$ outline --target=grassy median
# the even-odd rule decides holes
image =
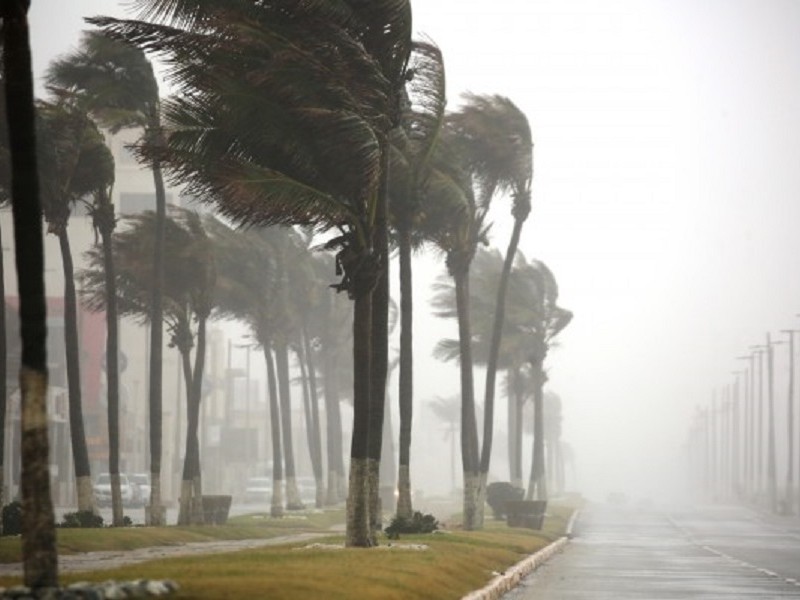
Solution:
[[[403,536],[399,541],[381,540],[381,547],[374,549],[344,549],[342,535],[334,535],[314,541],[213,555],[179,557],[134,565],[118,569],[62,575],[62,582],[115,579],[174,579],[182,587],[176,598],[216,599],[237,597],[283,599],[317,598],[336,599],[426,599],[459,598],[470,591],[481,587],[491,579],[494,572],[500,572],[562,535],[575,505],[551,504],[544,528],[540,532],[506,527],[504,523],[487,519],[485,530],[470,533],[456,528],[435,534]],[[218,530],[216,540],[227,536],[221,530],[258,528],[284,535],[292,531],[292,527],[267,525],[252,522],[253,518],[242,518],[228,526],[213,528],[190,528],[180,532],[206,535],[206,529]],[[19,579],[0,579],[0,586],[16,585]],[[319,524],[317,531],[325,530],[324,524]]]

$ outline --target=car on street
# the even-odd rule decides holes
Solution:
[[[266,503],[271,500],[272,490],[272,481],[270,477],[250,477],[247,481],[245,489],[244,498],[244,503]]]
[[[135,494],[134,503],[142,506],[149,504],[151,492],[150,474],[146,473],[135,473],[128,476],[129,480],[135,485]]]
[[[109,473],[100,473],[95,481],[93,488],[97,504],[101,506],[110,506],[112,501],[111,488],[111,478]],[[120,473],[120,488],[123,505],[129,506],[133,504],[136,496],[135,485],[131,483],[126,474]]]

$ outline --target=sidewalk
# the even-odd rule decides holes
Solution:
[[[112,569],[123,566],[154,560],[185,556],[222,553],[268,546],[305,542],[330,535],[326,533],[304,533],[267,539],[226,540],[207,542],[195,542],[172,546],[159,546],[121,551],[100,551],[59,556],[59,571],[64,573]],[[0,576],[22,576],[22,563],[0,564]]]

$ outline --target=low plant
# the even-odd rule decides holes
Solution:
[[[422,534],[431,533],[439,528],[439,523],[433,515],[429,514],[424,514],[416,510],[410,518],[402,516],[395,516],[388,527],[384,530],[389,539],[398,539],[401,534]]]
[[[103,527],[104,521],[102,516],[89,510],[80,510],[80,511],[65,513],[63,516],[63,520],[59,525],[59,527],[68,528],[98,528]]]

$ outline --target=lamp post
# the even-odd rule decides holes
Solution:
[[[754,376],[754,361],[755,355],[752,353],[748,355],[736,357],[739,360],[745,360],[749,361],[749,369],[745,369],[745,401],[743,425],[744,433],[744,493],[749,496],[753,487],[753,463],[754,447],[753,432]]]
[[[773,512],[777,512],[777,485],[776,462],[775,427],[774,390],[773,346],[781,344],[782,342],[773,342],[769,333],[766,333],[766,343],[758,348],[766,350],[767,364],[767,407],[768,413],[767,418],[768,422],[767,443],[767,484],[768,500],[770,508]],[[763,436],[763,427],[761,433]]]
[[[732,372],[735,378],[732,395],[732,435],[733,443],[732,485],[735,496],[741,499],[742,491],[742,444],[741,427],[740,396],[740,376],[746,375],[746,370]]]
[[[794,334],[800,330],[781,330],[788,335],[789,365],[788,393],[787,398],[787,447],[788,445],[785,509],[786,514],[794,514],[794,404]]]
[[[758,357],[758,401],[757,405],[754,409],[757,414],[754,420],[755,432],[754,441],[755,447],[754,460],[755,464],[754,475],[754,479],[755,485],[754,489],[756,498],[761,494],[764,477],[763,452],[763,410],[764,406],[763,387],[763,352],[766,347],[759,345],[750,346]]]

